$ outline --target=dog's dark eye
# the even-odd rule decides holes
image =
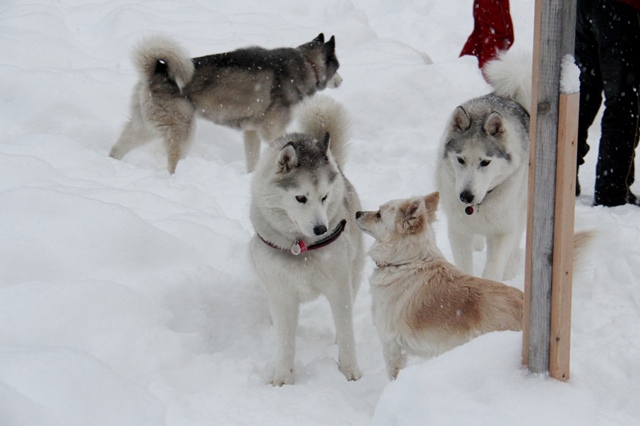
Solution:
[[[465,160],[463,158],[459,157],[457,159],[459,163],[463,165],[465,164]]]
[[[306,196],[297,196],[295,197],[298,202],[303,204],[306,203],[307,199]]]
[[[324,203],[326,200],[328,196],[326,195],[323,197],[322,197],[321,201]]]
[[[489,165],[491,161],[489,160],[484,160],[480,162],[480,167],[485,167]]]
[[[381,215],[380,211],[377,211],[375,216],[377,219],[381,219]]]

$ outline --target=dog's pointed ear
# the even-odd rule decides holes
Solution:
[[[503,119],[499,113],[494,111],[488,116],[485,122],[484,129],[487,134],[491,136],[497,137],[502,135],[505,131]]]
[[[335,38],[336,37],[332,36],[331,37],[327,43],[325,44],[325,48],[327,48],[331,51],[334,51],[335,49]]]
[[[425,197],[424,200],[425,206],[427,210],[427,218],[430,224],[436,220],[436,212],[438,207],[439,201],[439,192],[433,192]]]
[[[455,110],[451,121],[453,129],[460,131],[464,131],[468,130],[471,126],[471,119],[466,110],[462,106],[458,106]]]
[[[324,44],[324,35],[325,34],[321,33],[311,42],[316,44],[318,45],[323,44]]]
[[[322,153],[326,154],[328,150],[330,141],[330,133],[326,132],[321,140],[316,143],[317,147],[320,149]]]
[[[277,157],[278,173],[287,173],[295,167],[298,166],[298,157],[295,148],[291,142],[283,147],[279,153]]]
[[[424,206],[422,198],[414,198],[406,201],[399,209],[400,218],[399,223],[401,225],[398,231],[404,234],[413,234],[419,232],[422,228],[424,224],[424,219],[423,208]]]

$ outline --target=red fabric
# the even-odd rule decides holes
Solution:
[[[617,0],[628,5],[638,10],[640,10],[640,0]]]
[[[473,6],[474,28],[459,56],[468,55],[472,55],[478,57],[480,68],[495,57],[500,50],[508,50],[513,43],[514,39],[513,25],[510,14],[508,0],[474,0]]]

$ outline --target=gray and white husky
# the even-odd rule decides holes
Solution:
[[[305,102],[301,110],[301,133],[287,134],[273,141],[258,162],[252,181],[251,219],[256,233],[249,246],[256,270],[267,290],[271,314],[277,335],[277,357],[275,373],[271,383],[276,386],[294,383],[295,338],[300,304],[324,295],[330,303],[336,330],[339,369],[348,380],[358,380],[361,376],[356,357],[352,310],[354,300],[360,284],[365,255],[362,236],[354,221],[355,214],[360,208],[360,202],[355,190],[343,173],[348,123],[342,106],[328,97],[317,96]]]
[[[482,277],[498,281],[514,278],[520,253],[519,246],[526,223],[527,190],[529,151],[529,112],[531,97],[531,61],[520,54],[507,54],[488,64],[485,71],[494,89],[493,93],[467,101],[454,110],[442,138],[436,169],[436,184],[441,197],[442,207],[448,219],[448,232],[455,264],[468,274],[473,274],[472,249],[482,249],[482,237],[486,238],[487,258]]]
[[[157,137],[163,139],[167,152],[169,172],[173,174],[179,160],[185,156],[191,142],[195,125],[195,117],[199,116],[215,123],[244,131],[244,141],[247,169],[252,172],[258,160],[261,146],[260,139],[269,141],[283,134],[291,119],[292,107],[311,95],[328,87],[338,87],[342,81],[337,72],[339,65],[335,52],[335,40],[333,36],[326,44],[322,33],[312,41],[294,48],[265,49],[260,47],[252,47],[191,59],[177,43],[163,36],[155,36],[144,40],[133,54],[141,78],[134,88],[131,104],[131,116],[118,140],[111,150],[110,156],[119,160],[133,149]]]

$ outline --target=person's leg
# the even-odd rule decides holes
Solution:
[[[602,74],[605,97],[605,108],[601,124],[601,135],[596,174],[594,204],[608,206],[627,204],[629,192],[628,184],[633,181],[633,171],[634,151],[638,141],[638,115],[640,111],[639,94],[640,84],[640,26],[639,11],[622,3],[598,0],[600,4],[592,19],[599,42],[600,69]]]
[[[594,121],[602,102],[602,95],[603,87],[598,58],[598,47],[590,19],[593,4],[593,0],[578,0],[577,7],[575,53],[575,58],[580,71],[580,99],[577,156],[577,169],[584,163],[584,159],[590,148],[588,144],[588,130]],[[580,195],[580,186],[576,176],[576,195]]]

